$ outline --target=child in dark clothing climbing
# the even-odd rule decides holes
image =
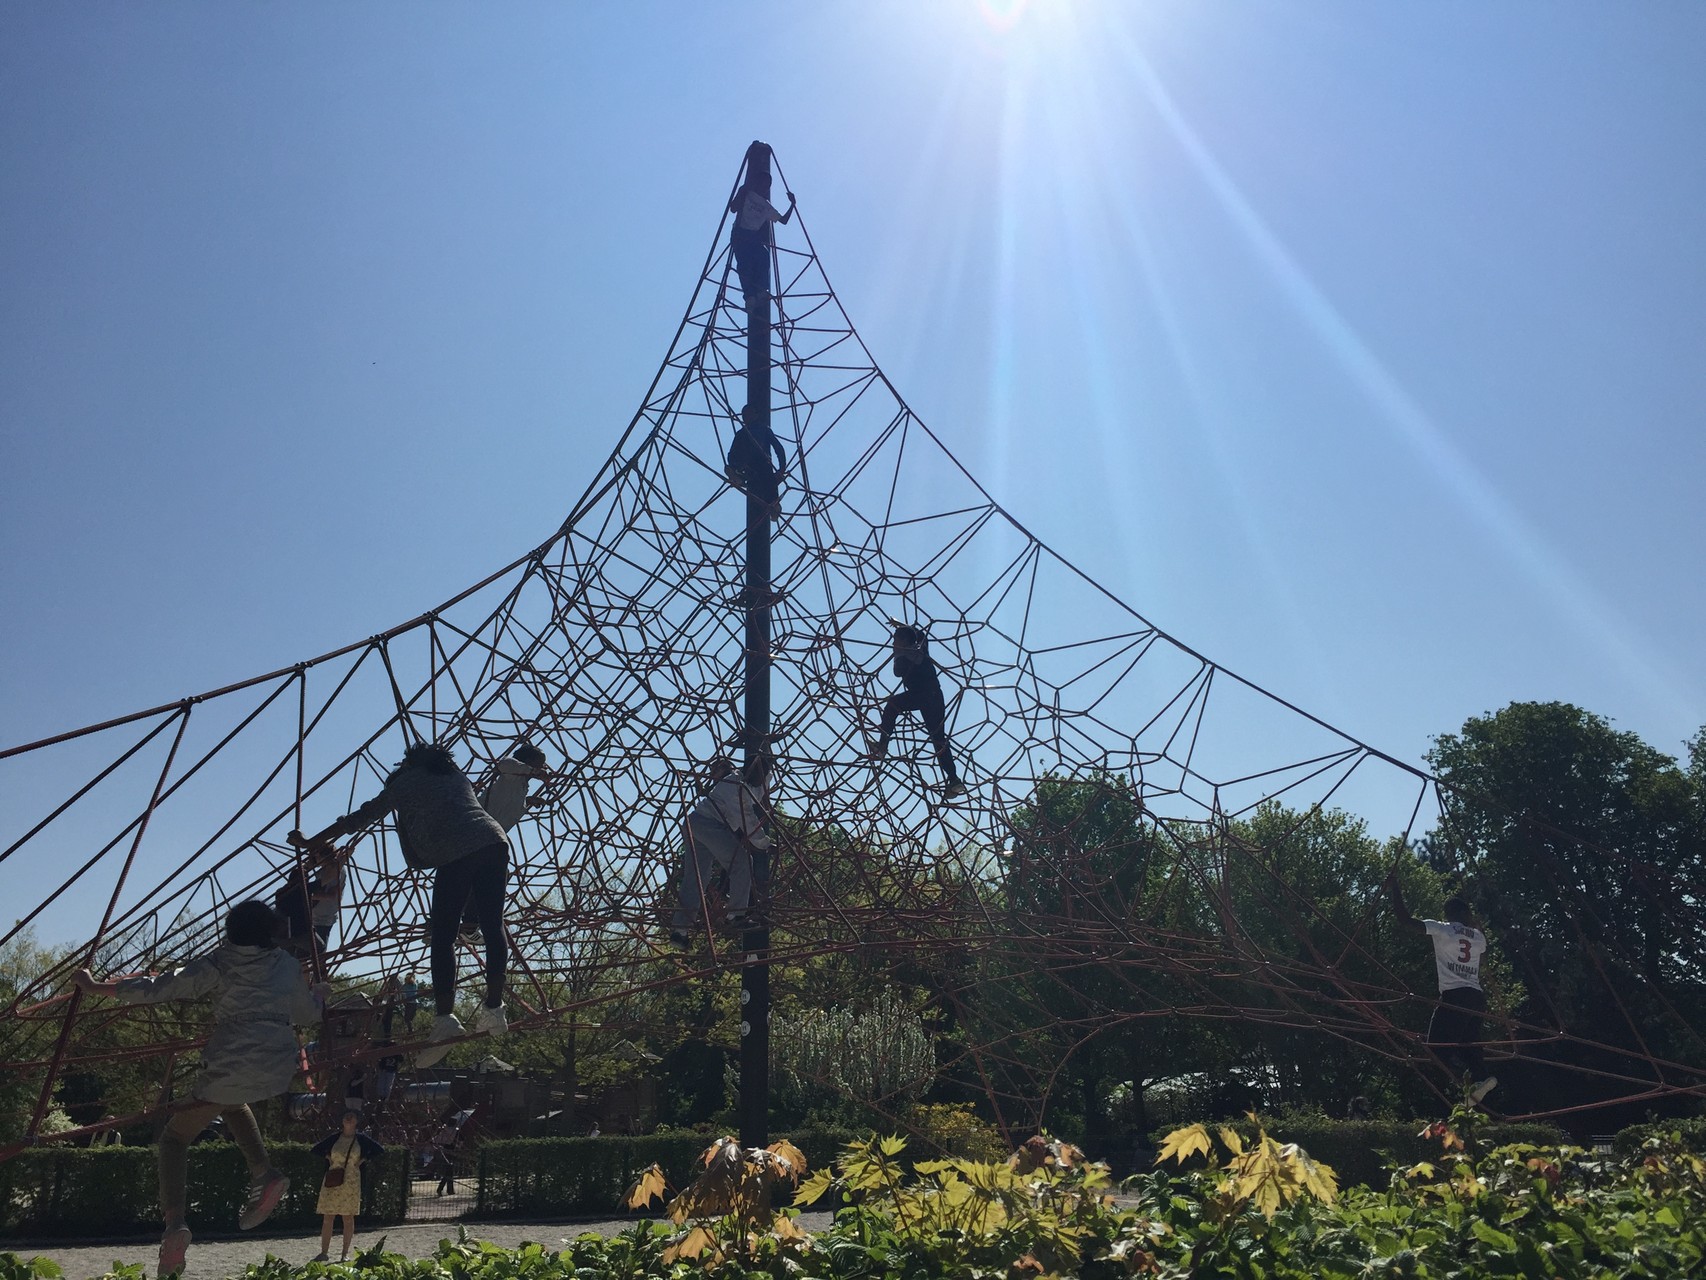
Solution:
[[[726,476],[735,488],[751,496],[764,506],[771,521],[780,519],[779,485],[787,464],[786,451],[769,426],[759,421],[758,416],[749,404],[742,409],[742,425],[735,433],[726,463]]]
[[[418,742],[408,748],[379,795],[309,839],[294,830],[287,838],[299,848],[321,847],[367,829],[394,812],[401,851],[410,867],[433,870],[434,880],[429,915],[433,996],[436,1014],[430,1038],[433,1044],[416,1056],[417,1066],[435,1066],[450,1049],[441,1043],[465,1034],[454,1010],[456,968],[455,941],[465,902],[474,897],[486,950],[486,996],[474,1032],[500,1034],[508,1029],[503,1003],[507,950],[503,925],[509,850],[504,828],[481,806],[470,782],[444,746]]]
[[[728,211],[736,215],[730,234],[738,275],[746,303],[750,307],[768,296],[770,284],[770,248],[772,241],[772,223],[787,225],[796,206],[793,193],[788,193],[789,205],[786,213],[778,213],[769,200],[773,180],[767,169],[755,169],[749,160],[748,177],[731,200]]]
[[[936,666],[928,654],[927,641],[922,631],[906,624],[895,623],[893,641],[893,673],[903,681],[904,690],[891,696],[884,705],[878,741],[867,756],[872,760],[884,759],[899,715],[911,711],[919,712],[932,743],[946,782],[944,794],[949,799],[965,794],[965,787],[958,775],[945,729],[946,705]]]

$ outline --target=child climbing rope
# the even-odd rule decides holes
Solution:
[[[195,1082],[190,1103],[172,1112],[158,1142],[159,1194],[164,1227],[159,1253],[159,1274],[163,1277],[182,1271],[192,1234],[186,1220],[187,1148],[215,1117],[221,1117],[249,1167],[250,1185],[238,1226],[247,1231],[266,1221],[289,1186],[289,1179],[272,1166],[250,1105],[286,1093],[297,1070],[301,1051],[292,1027],[319,1023],[326,989],[306,985],[299,964],[277,946],[278,920],[269,905],[254,899],[234,906],[225,919],[225,942],[211,952],[167,973],[99,981],[85,968],[72,979],[81,991],[133,1004],[213,997],[213,1025],[202,1053],[202,1069]]]
[[[766,168],[756,169],[749,154],[748,177],[730,201],[729,211],[736,215],[730,234],[738,276],[746,303],[750,308],[769,296],[770,280],[770,252],[773,223],[788,224],[795,209],[795,196],[788,191],[789,206],[786,213],[778,213],[769,200],[772,189],[772,177],[768,170],[768,153],[765,157]]]
[[[496,775],[480,795],[481,806],[500,824],[506,834],[519,822],[529,808],[528,789],[532,780],[548,780],[551,772],[545,767],[546,757],[538,748],[523,739],[510,754],[495,761]],[[464,908],[459,935],[476,943],[483,938],[475,901],[471,896]]]
[[[336,849],[320,848],[305,853],[283,887],[274,895],[273,906],[281,925],[281,945],[294,956],[310,964],[317,979],[326,977],[324,956],[340,911],[346,872]]]
[[[409,866],[434,871],[429,918],[432,988],[436,1014],[428,1048],[416,1055],[417,1066],[435,1066],[450,1049],[446,1042],[466,1033],[454,1010],[456,971],[455,941],[464,906],[473,897],[485,941],[485,1002],[474,1029],[476,1034],[500,1034],[508,1029],[503,1003],[507,950],[503,926],[509,850],[504,828],[482,807],[469,780],[443,745],[419,742],[408,747],[380,794],[309,839],[294,830],[287,839],[299,848],[319,848],[373,826],[389,813],[395,814],[399,843]]]
[[[1459,894],[1449,897],[1444,904],[1445,921],[1417,918],[1407,909],[1395,867],[1387,879],[1395,915],[1403,923],[1421,928],[1433,942],[1440,999],[1427,1030],[1426,1043],[1455,1076],[1467,1075],[1473,1082],[1469,1097],[1479,1103],[1497,1084],[1497,1077],[1484,1074],[1484,1058],[1480,1038],[1486,1000],[1478,974],[1487,939],[1477,926],[1467,900]]]
[[[913,710],[920,713],[945,779],[944,797],[951,799],[963,795],[966,789],[957,772],[946,730],[946,704],[935,663],[929,656],[926,636],[920,629],[895,621],[893,637],[893,672],[903,682],[904,690],[894,694],[886,701],[882,714],[879,738],[866,757],[874,761],[884,759],[899,715]]]
[[[761,421],[748,404],[742,408],[742,426],[736,431],[727,457],[725,474],[735,488],[750,495],[764,507],[770,520],[779,520],[781,515],[780,482],[788,464],[786,451],[769,426]]]
[[[728,875],[726,913],[729,923],[740,928],[751,905],[752,879],[751,851],[771,848],[763,815],[770,764],[768,755],[760,754],[741,775],[727,757],[714,760],[709,767],[711,789],[691,811],[685,825],[678,902],[672,918],[670,941],[682,949],[690,945],[690,933],[707,915],[706,890],[720,871]]]
[[[528,742],[522,740],[509,755],[495,761],[496,775],[480,796],[481,804],[507,834],[519,821],[527,811],[529,786],[532,780],[548,780],[551,775],[546,766],[546,757],[540,749]]]

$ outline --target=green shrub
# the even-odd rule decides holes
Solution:
[[[417,1260],[371,1248],[347,1267],[266,1260],[242,1272],[240,1280],[677,1280],[706,1273],[727,1280],[814,1277],[820,1280],[1003,1280],[1133,1280],[1191,1276],[1249,1280],[1332,1280],[1516,1276],[1570,1280],[1669,1280],[1706,1274],[1706,1160],[1667,1138],[1655,1139],[1637,1160],[1529,1146],[1489,1148],[1481,1119],[1461,1108],[1437,1128],[1428,1156],[1377,1192],[1353,1187],[1336,1191],[1327,1172],[1302,1152],[1267,1140],[1248,1145],[1227,1129],[1180,1129],[1162,1147],[1206,1166],[1140,1178],[1115,1201],[1107,1171],[1065,1144],[1034,1139],[1010,1162],[904,1160],[905,1142],[892,1137],[864,1139],[800,1190],[800,1198],[841,1207],[823,1232],[804,1233],[789,1215],[725,1212],[739,1180],[708,1170],[724,1199],[702,1185],[698,1211],[670,1224],[641,1222],[612,1238],[583,1232],[557,1250],[534,1243],[510,1250],[467,1238],[440,1242],[432,1258]],[[51,1280],[56,1270],[0,1253],[0,1280]],[[140,1266],[100,1280],[143,1280]]]
[[[924,1104],[908,1109],[902,1120],[906,1132],[922,1146],[929,1156],[944,1155],[982,1161],[1002,1159],[1007,1155],[1007,1148],[996,1128],[976,1115],[970,1103]],[[827,1161],[812,1160],[813,1169],[825,1167]],[[804,1151],[809,1159],[813,1153]]]
[[[1630,1126],[1618,1132],[1613,1139],[1613,1150],[1617,1155],[1626,1156],[1633,1154],[1650,1138],[1675,1134],[1684,1146],[1697,1153],[1706,1154],[1706,1117],[1688,1117],[1669,1120],[1661,1120]]]
[[[95,1236],[129,1234],[158,1227],[159,1220],[155,1150],[151,1147],[82,1148],[45,1146],[0,1163],[0,1236]],[[190,1147],[188,1170],[188,1218],[193,1223],[234,1226],[247,1192],[248,1173],[240,1151],[230,1142],[206,1142]],[[304,1144],[268,1143],[272,1163],[293,1180],[271,1221],[284,1226],[310,1226],[319,1222],[314,1210],[325,1163]],[[409,1152],[395,1147],[364,1173],[364,1212],[376,1226],[403,1220],[407,1211]]]
[[[1430,1120],[1401,1121],[1389,1120],[1351,1121],[1304,1115],[1258,1117],[1261,1126],[1280,1143],[1296,1143],[1314,1158],[1333,1167],[1342,1186],[1360,1185],[1379,1189],[1387,1186],[1391,1169],[1438,1157],[1438,1141],[1420,1136]],[[1560,1130],[1545,1124],[1488,1124],[1479,1131],[1483,1148],[1519,1143],[1556,1147],[1567,1140]],[[1246,1140],[1254,1136],[1257,1126],[1246,1118],[1229,1123]],[[1157,1130],[1150,1142],[1158,1150],[1166,1132]]]

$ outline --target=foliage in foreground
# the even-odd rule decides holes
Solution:
[[[746,1152],[726,1138],[703,1153],[701,1177],[669,1203],[667,1223],[643,1222],[613,1238],[582,1234],[558,1252],[533,1243],[511,1250],[461,1237],[417,1262],[384,1251],[383,1240],[346,1267],[320,1263],[298,1268],[272,1257],[244,1272],[245,1280],[652,1280],[685,1280],[701,1271],[720,1277],[820,1277],[851,1280],[1028,1280],[1032,1277],[1237,1277],[1243,1280],[1349,1280],[1353,1277],[1674,1277],[1698,1274],[1706,1263],[1706,1162],[1672,1134],[1655,1135],[1625,1158],[1521,1144],[1480,1151],[1475,1113],[1461,1107],[1449,1122],[1431,1127],[1439,1158],[1394,1171],[1386,1190],[1338,1189],[1332,1170],[1258,1128],[1253,1141],[1231,1128],[1186,1127],[1168,1135],[1162,1158],[1175,1166],[1115,1187],[1106,1169],[1065,1142],[1034,1138],[1006,1161],[928,1160],[906,1167],[902,1139],[878,1137],[849,1144],[834,1166],[799,1183],[803,1158],[786,1144]],[[815,1234],[799,1229],[796,1209],[771,1209],[771,1192],[798,1184],[795,1199],[836,1207],[834,1225]],[[0,1280],[50,1280],[56,1270],[0,1253]],[[657,1200],[666,1190],[654,1169],[629,1194],[636,1203]],[[109,1280],[141,1280],[119,1270]]]

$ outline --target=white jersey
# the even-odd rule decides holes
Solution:
[[[748,189],[737,216],[738,227],[746,231],[755,231],[766,230],[771,222],[779,219],[781,215],[768,200],[756,191]]]
[[[1434,946],[1439,987],[1441,992],[1463,988],[1481,989],[1479,974],[1481,957],[1486,947],[1486,938],[1480,930],[1464,924],[1423,919],[1423,924]]]

